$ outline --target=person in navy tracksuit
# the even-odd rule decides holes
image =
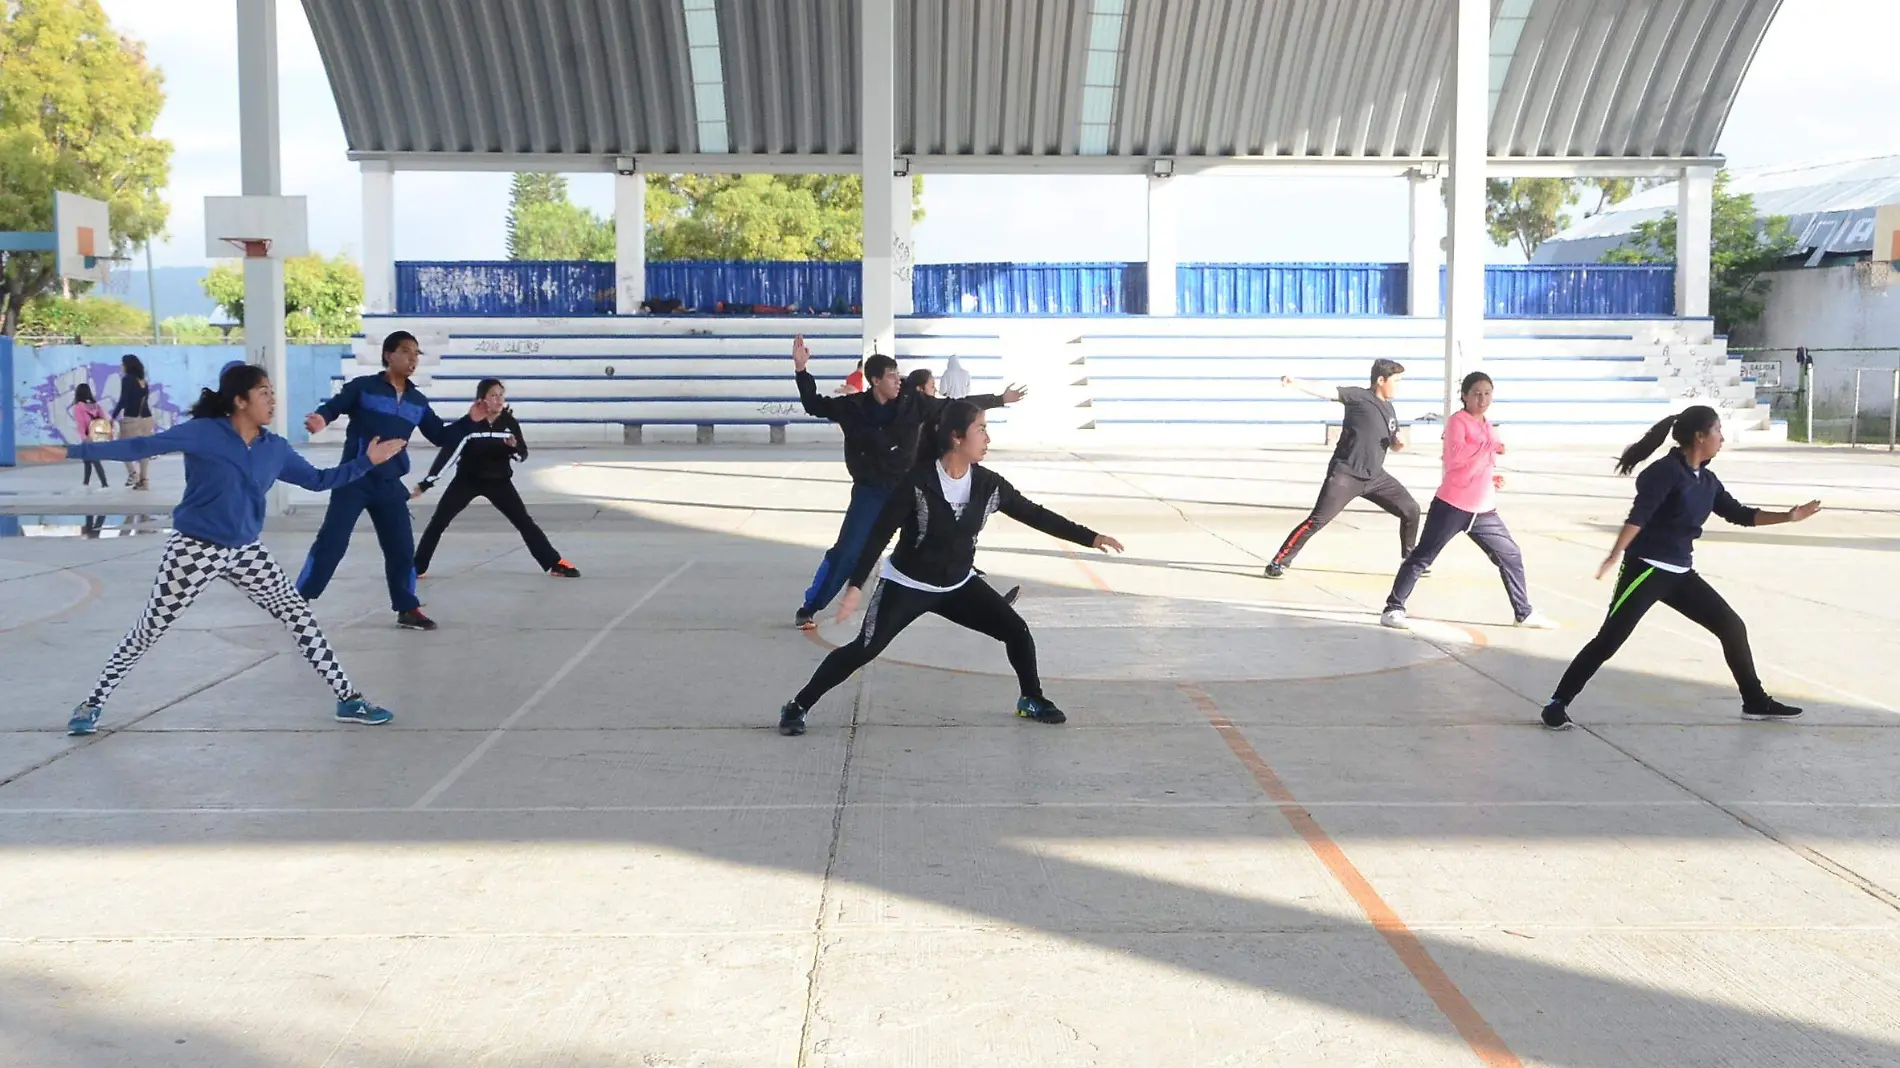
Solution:
[[[406,452],[375,466],[363,479],[332,491],[325,517],[297,581],[298,592],[309,602],[320,597],[345,553],[358,517],[368,511],[383,553],[386,579],[399,627],[432,631],[437,625],[420,611],[414,565],[414,537],[408,505],[410,494],[401,479],[410,471]],[[440,448],[454,443],[448,427],[432,410],[428,399],[409,382],[421,357],[416,337],[405,331],[394,331],[382,343],[383,374],[355,378],[305,419],[306,430],[314,434],[342,415],[350,417],[342,458],[345,463],[364,454],[369,442],[378,438],[407,440],[416,429]]]

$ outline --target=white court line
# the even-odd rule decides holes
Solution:
[[[1886,703],[1757,657],[1758,665],[1768,667],[1775,672],[1850,699],[1865,707],[1900,716],[1900,709]],[[1665,619],[1657,621],[1659,627],[1681,639],[1712,649],[1720,650],[1720,641],[1699,628],[1693,632],[1673,625]],[[1595,609],[1603,608],[1601,602],[1588,600],[1551,585],[1539,583],[1538,589],[1552,593],[1578,604]]]
[[[388,815],[420,812],[430,815],[634,814],[796,812],[835,810],[835,803],[770,803],[756,804],[448,807],[423,809],[416,807],[192,807],[142,808],[0,808],[0,817],[59,817],[337,815]],[[1011,810],[1272,810],[1283,807],[1271,801],[1128,801],[1058,802],[1006,801],[992,802],[851,802],[845,807],[856,810],[926,811]],[[1710,804],[1699,799],[1663,799],[1651,800],[1386,801],[1360,800],[1301,802],[1303,809],[1406,809],[1431,810],[1502,809],[1634,809],[1703,808]],[[1714,803],[1733,807],[1900,811],[1900,802],[1768,801],[1733,800]]]
[[[604,626],[545,683],[530,696],[522,705],[479,743],[474,750],[411,806],[411,810],[426,809],[484,756],[508,730],[523,718],[598,647],[613,630],[696,562],[691,558],[665,577]]]

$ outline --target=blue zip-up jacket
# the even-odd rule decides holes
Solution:
[[[346,414],[350,418],[342,456],[347,461],[366,455],[369,442],[377,438],[398,438],[408,441],[413,431],[420,429],[426,439],[439,447],[448,447],[455,440],[448,427],[433,411],[429,401],[420,390],[411,385],[400,395],[385,375],[379,373],[350,380],[334,395],[315,410],[329,423]],[[410,464],[406,450],[371,470],[368,478],[395,481],[410,473]]]
[[[1685,568],[1693,567],[1693,546],[1711,512],[1737,526],[1756,526],[1759,510],[1741,504],[1727,492],[1713,471],[1705,466],[1697,473],[1678,448],[1645,468],[1636,478],[1636,495],[1626,522],[1641,529],[1625,551],[1628,558],[1652,560]]]
[[[156,435],[68,446],[67,454],[70,459],[130,461],[179,451],[185,455],[186,490],[172,514],[172,528],[183,535],[226,547],[241,547],[257,542],[263,527],[268,489],[279,480],[314,491],[328,491],[364,476],[373,469],[368,456],[359,456],[335,468],[317,469],[296,452],[287,440],[264,429],[248,447],[227,418],[194,418]]]

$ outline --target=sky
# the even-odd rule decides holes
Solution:
[[[1900,153],[1900,124],[1892,120],[1892,56],[1873,42],[1900,42],[1900,0],[1786,0],[1745,82],[1718,150],[1737,168]],[[235,4],[230,0],[101,0],[115,28],[144,42],[150,59],[164,73],[167,101],[155,131],[174,143],[169,234],[153,247],[158,267],[205,264],[202,198],[239,193]],[[1145,179],[1138,177],[1036,177],[926,176],[923,220],[913,233],[918,262],[1139,260],[1145,257]],[[1198,178],[1193,196],[1180,197],[1178,255],[1184,261],[1398,261],[1407,255],[1407,197],[1401,180]],[[312,248],[325,254],[360,253],[360,171],[346,156],[346,143],[321,60],[299,0],[278,0],[284,194],[308,196]],[[396,258],[403,260],[503,259],[508,175],[403,172],[396,175]],[[607,215],[613,206],[611,175],[572,175],[569,188],[578,202]],[[1522,259],[1500,248],[1496,260]]]

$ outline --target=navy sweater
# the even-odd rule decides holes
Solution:
[[[278,480],[315,491],[326,491],[364,476],[373,468],[367,456],[360,455],[336,468],[315,469],[282,438],[263,429],[248,446],[227,418],[190,419],[156,435],[69,446],[66,454],[72,459],[130,461],[178,451],[185,455],[186,491],[172,514],[172,527],[180,534],[222,546],[241,547],[257,541],[263,527],[268,489]]]
[[[385,375],[380,373],[349,380],[341,390],[318,407],[317,411],[328,423],[346,415],[350,418],[342,456],[347,461],[365,455],[370,441],[376,438],[399,438],[407,441],[415,430],[420,429],[426,439],[439,447],[447,447],[454,441],[447,426],[433,411],[427,398],[411,384],[401,395]],[[406,449],[384,463],[372,468],[368,478],[398,481],[411,471]]]
[[[1741,504],[1727,492],[1712,470],[1705,466],[1697,473],[1678,448],[1645,468],[1636,478],[1636,495],[1626,522],[1641,529],[1625,552],[1629,558],[1651,560],[1686,568],[1693,566],[1693,547],[1711,513],[1739,526],[1755,526],[1759,510]]]

